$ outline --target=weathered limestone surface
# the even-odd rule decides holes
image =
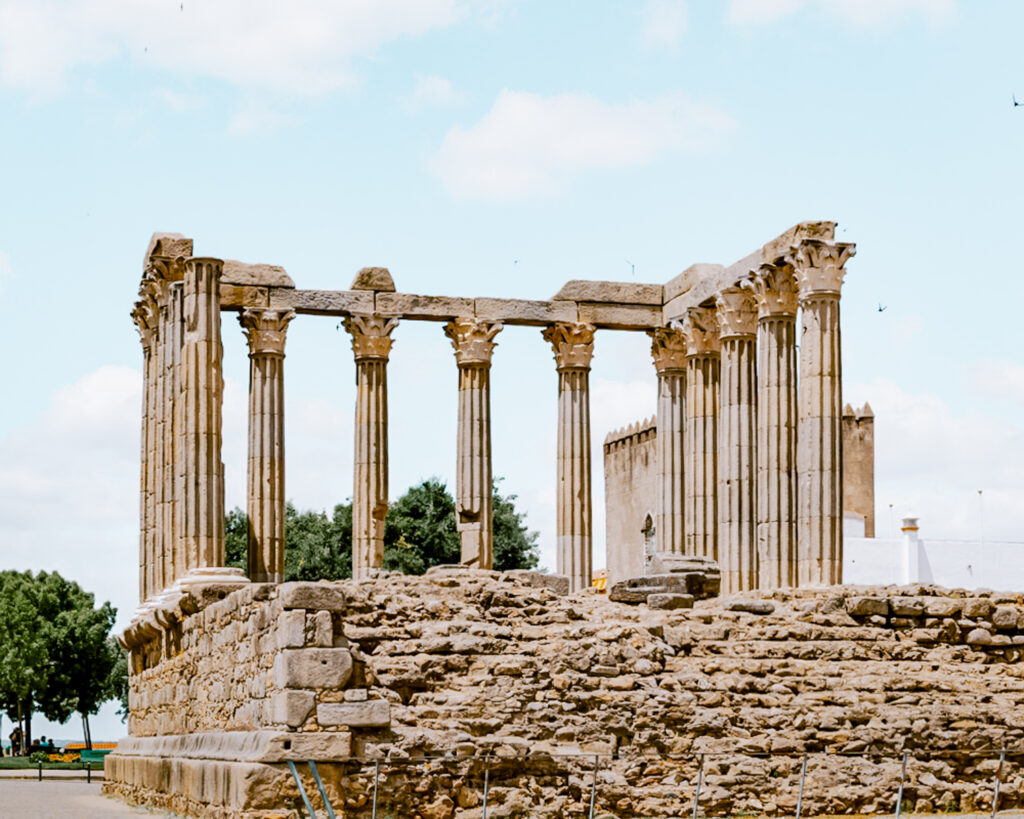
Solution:
[[[382,758],[381,798],[395,816],[477,816],[485,755],[491,754],[489,809],[506,816],[561,817],[586,814],[594,755],[599,755],[597,815],[675,817],[691,812],[699,754],[705,754],[701,806],[709,814],[793,815],[802,753],[810,753],[804,803],[806,814],[891,812],[902,753],[911,754],[904,796],[918,811],[988,811],[997,750],[1024,743],[1024,599],[1020,593],[968,592],[926,586],[862,587],[742,593],[672,608],[619,604],[588,592],[562,596],[512,577],[460,567],[434,570],[425,577],[384,576],[368,581],[290,585],[290,602],[326,600],[332,609],[286,609],[282,587],[254,583],[188,616],[153,638],[152,663],[131,678],[133,736],[107,761],[106,791],[196,817],[280,817],[299,804],[282,760],[316,758],[338,816],[367,819],[373,782],[371,756]],[[350,653],[353,668],[345,688],[279,689],[273,676],[276,659],[289,651]],[[1024,776],[1015,764],[1004,769],[1001,809],[1022,806]],[[278,646],[296,612],[301,613],[303,647]],[[332,647],[319,645],[323,615],[329,616]],[[444,755],[447,761],[417,762],[418,757]]]
[[[589,385],[589,371],[592,358],[595,328],[588,324],[554,324],[543,331],[544,339],[552,345],[559,379],[558,393],[557,480],[557,572],[569,577],[570,589],[574,591],[590,587],[592,572],[592,520]]]
[[[658,382],[657,426],[660,433],[657,437],[656,470],[656,505],[655,532],[657,551],[681,554],[685,549],[684,461],[687,349],[686,335],[678,328],[660,328],[649,332],[652,339],[652,351]]]
[[[718,455],[719,563],[722,575],[722,589],[725,593],[758,587],[758,568],[755,535],[756,509],[756,420],[757,408],[756,347],[757,313],[754,300],[746,289],[730,288],[720,293],[716,302],[721,343],[721,392]]]
[[[718,559],[718,425],[720,386],[720,342],[715,308],[698,307],[689,309],[683,324],[683,330],[687,338],[687,361],[685,415],[685,534],[686,554]]]
[[[769,588],[796,584],[797,454],[797,382],[795,321],[798,307],[796,283],[791,267],[771,264],[760,267],[750,283],[758,303],[759,364],[757,432],[757,537],[760,587]]]
[[[605,508],[618,511],[606,519],[606,578],[609,586],[624,579],[641,575],[645,572],[648,555],[661,539],[661,524],[657,524],[656,500],[660,494],[658,468],[661,462],[657,449],[656,419],[648,420],[608,434],[604,443],[605,495]],[[682,491],[680,485],[677,505],[682,510]]]
[[[843,413],[843,506],[844,516],[851,514],[861,516],[864,521],[864,537],[875,537],[874,449],[874,415],[867,402],[862,408],[855,410],[847,404]]]
[[[459,397],[457,443],[456,497],[456,522],[461,541],[461,562],[467,566],[488,569],[493,565],[493,495],[490,398],[490,363],[496,343],[494,339],[503,326],[499,323],[470,318],[452,321],[445,325],[445,333],[452,341],[459,372]]]
[[[803,325],[800,350],[800,379],[797,448],[798,486],[797,581],[800,586],[833,584],[841,581],[842,553],[842,412],[839,301],[845,263],[855,252],[854,245],[810,240],[801,245],[794,261]]]
[[[375,314],[349,316],[343,322],[351,337],[356,366],[356,395],[353,503],[353,577],[366,577],[370,571],[382,565],[384,528],[388,504],[388,413],[386,367],[393,340],[389,336],[398,324],[398,320]]]
[[[285,513],[284,376],[283,372],[285,339],[288,324],[295,312],[249,308],[238,316],[248,341],[250,362],[248,467],[247,473],[248,559],[248,577],[255,582],[280,582],[284,580]]]

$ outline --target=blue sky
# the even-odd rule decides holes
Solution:
[[[570,277],[663,282],[694,262],[732,262],[802,219],[835,219],[840,239],[857,242],[843,297],[845,393],[851,403],[870,401],[876,412],[878,531],[885,535],[890,510],[921,514],[923,536],[1024,538],[1019,502],[1024,485],[1021,235],[1024,109],[1012,107],[1011,94],[1024,96],[1024,7],[1017,3],[944,0],[767,0],[552,3],[523,0],[385,0],[357,2],[0,0],[0,336],[6,390],[0,405],[0,541],[6,566],[60,570],[119,607],[123,625],[135,607],[138,427],[140,348],[129,314],[150,233],[176,230],[196,239],[196,253],[284,265],[301,288],[345,288],[362,265],[388,265],[400,291],[434,294],[549,298]],[[288,495],[301,507],[326,508],[351,494],[353,366],[347,338],[330,318],[300,317],[289,330],[287,373]],[[551,355],[535,329],[508,328],[499,335],[493,370],[494,465],[541,534],[542,560],[553,568],[555,376]],[[430,475],[453,479],[457,370],[440,325],[404,323],[396,332],[390,372],[392,493]],[[608,430],[654,412],[654,376],[644,336],[605,332],[597,339],[592,380],[595,446],[596,562],[603,562],[603,499],[599,444]],[[228,504],[244,503],[246,356],[241,331],[225,316]],[[106,715],[99,734],[119,732]]]

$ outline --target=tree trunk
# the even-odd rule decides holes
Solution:
[[[83,712],[81,715],[83,724],[83,735],[87,750],[91,751],[92,749],[91,733],[87,714]]]
[[[25,703],[24,712],[23,753],[25,753],[32,743],[31,725],[32,707],[31,699]]]

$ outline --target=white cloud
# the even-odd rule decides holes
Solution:
[[[665,46],[674,47],[678,45],[687,27],[687,12],[685,0],[647,0],[642,11],[642,30],[644,43],[649,46]]]
[[[816,8],[845,22],[861,28],[885,28],[919,19],[929,25],[941,25],[949,22],[956,14],[956,0],[732,0],[728,14],[730,22],[741,24],[760,24],[772,22],[804,8]]]
[[[276,110],[272,104],[266,100],[249,99],[243,103],[232,115],[228,123],[227,132],[235,136],[243,136],[251,134],[271,132],[291,122],[292,118]]]
[[[451,106],[463,102],[463,95],[457,91],[449,80],[443,77],[431,75],[417,75],[415,87],[411,93],[404,101],[404,107],[411,112],[416,112],[425,108]]]
[[[370,54],[386,43],[453,23],[460,14],[456,0],[354,0],[342,3],[331,0],[295,0],[286,4],[270,0],[222,0],[201,2],[165,0],[141,3],[130,0],[0,0],[0,81],[37,94],[60,91],[69,72],[78,66],[99,64],[127,53],[139,63],[180,75],[213,78],[244,87],[313,95],[335,89],[352,81],[351,58]]]
[[[586,94],[570,93],[547,96],[524,92],[502,90],[488,113],[472,127],[455,126],[447,133],[430,165],[455,197],[469,199],[516,200],[539,194],[548,195],[559,192],[575,174],[591,169],[628,167],[649,163],[671,152],[706,148],[732,127],[732,120],[718,108],[693,102],[678,93],[621,104],[607,103]]]
[[[1014,362],[999,360],[982,360],[968,370],[968,387],[978,395],[1006,401],[1024,406],[1024,366]]]
[[[9,256],[4,252],[0,250],[0,289],[3,286],[4,280],[13,276],[13,270],[11,265]]]
[[[166,87],[160,87],[153,90],[152,95],[167,108],[175,113],[185,113],[202,105],[202,99],[197,96],[185,93]]]
[[[909,510],[921,516],[923,538],[954,539],[977,537],[980,522],[978,489],[984,489],[984,517],[986,539],[1024,540],[1024,519],[1018,502],[1024,489],[1024,425],[1013,412],[995,419],[981,409],[955,412],[937,395],[909,393],[889,379],[865,383],[844,384],[844,399],[858,405],[867,399],[875,413],[876,491],[877,536],[885,537],[889,523],[889,504],[893,504],[894,525],[898,527],[900,517]],[[1009,386],[1011,393],[1024,402],[1024,368],[1015,367],[1014,380]]]

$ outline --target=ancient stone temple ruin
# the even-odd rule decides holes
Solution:
[[[901,752],[918,754],[905,793],[921,809],[983,806],[992,749],[1024,742],[1020,721],[1024,607],[1021,596],[922,587],[837,589],[842,549],[842,407],[840,397],[839,292],[851,245],[834,241],[832,222],[802,223],[731,266],[695,265],[664,285],[570,281],[549,302],[399,294],[385,268],[365,268],[346,291],[301,290],[281,268],[198,257],[186,237],[157,233],[149,245],[135,318],[142,338],[145,380],[141,456],[140,607],[122,639],[130,654],[130,735],[106,761],[105,792],[191,816],[283,818],[298,815],[302,789],[317,792],[307,761],[317,762],[324,793],[339,817],[480,817],[484,798],[491,816],[567,817],[595,808],[616,816],[687,816],[696,800],[709,812],[793,813],[799,783],[805,812],[889,810]],[[727,595],[672,609],[616,603],[590,589],[592,513],[588,375],[597,334],[612,330],[648,333],[658,385],[657,469],[649,481],[659,560],[718,558]],[[299,315],[340,317],[351,337],[356,373],[352,580],[284,583],[284,368],[287,327]],[[456,501],[463,564],[408,578],[380,570],[388,498],[387,367],[395,325],[410,320],[439,321],[453,346],[459,377]],[[503,325],[534,325],[552,345],[557,393],[557,575],[493,571],[489,371],[492,352]],[[221,318],[235,312],[250,346],[247,572],[224,565]],[[1006,782],[1004,807],[1015,804],[1023,781]],[[800,755],[812,755],[803,789]]]

